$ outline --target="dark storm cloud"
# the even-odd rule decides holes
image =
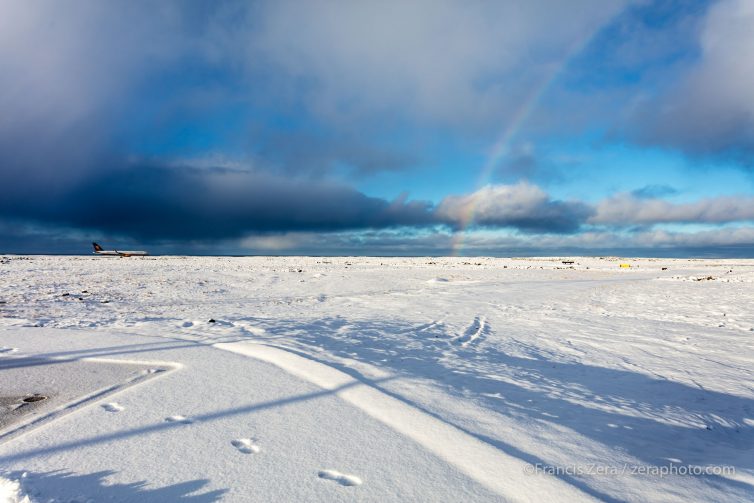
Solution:
[[[341,184],[292,179],[271,174],[239,170],[192,168],[141,164],[108,169],[87,178],[67,192],[51,198],[21,198],[6,193],[0,203],[0,212],[6,216],[119,233],[145,239],[209,239],[238,237],[251,232],[306,230],[327,231],[403,225],[426,225],[433,222],[429,204],[420,202],[410,202],[400,199],[392,202],[367,196]]]
[[[527,184],[488,187],[469,195],[445,197],[437,206],[421,201],[409,201],[405,194],[393,201],[368,196],[342,184],[289,177],[238,168],[177,166],[135,163],[101,170],[63,191],[43,197],[28,197],[27,191],[5,186],[0,203],[0,216],[106,232],[148,240],[201,240],[236,238],[252,233],[291,231],[330,231],[400,227],[422,227],[442,225],[453,228],[481,226],[517,228],[524,231],[555,232],[574,232],[591,214],[590,208],[582,203],[553,201],[541,189]]]

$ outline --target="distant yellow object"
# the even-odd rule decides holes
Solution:
[[[620,268],[630,268],[631,266],[630,264],[622,263],[621,265],[620,263]]]

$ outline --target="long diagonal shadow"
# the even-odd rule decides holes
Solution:
[[[163,422],[123,431],[114,432],[85,439],[75,440],[51,446],[23,451],[0,457],[0,463],[22,460],[42,455],[47,455],[71,449],[91,446],[96,444],[125,439],[140,435],[153,433],[175,428],[186,427],[186,425],[178,422]],[[312,392],[240,407],[228,409],[191,417],[193,422],[207,422],[215,420],[288,405],[299,402],[313,400],[338,393],[351,387],[363,384],[357,381],[348,383],[332,389],[324,389]],[[375,382],[383,382],[395,378],[389,377]]]
[[[60,364],[82,359],[87,358],[98,358],[119,355],[146,353],[157,351],[163,351],[192,348],[209,347],[207,344],[199,343],[193,343],[187,344],[176,341],[176,344],[157,347],[125,349],[133,346],[120,346],[121,350],[117,351],[118,347],[93,350],[77,351],[72,351],[57,353],[46,353],[29,357],[10,357],[0,360],[0,370],[18,368],[23,368],[44,365]],[[124,365],[131,362],[123,361]]]
[[[67,471],[37,472],[13,472],[8,475],[12,478],[20,480],[23,486],[29,485],[31,490],[36,494],[55,494],[55,501],[62,500],[69,501],[67,497],[74,496],[78,498],[70,501],[78,501],[83,493],[92,498],[86,501],[137,501],[141,503],[162,503],[166,502],[209,503],[220,501],[229,489],[218,489],[202,492],[211,481],[207,479],[200,479],[185,481],[156,488],[150,487],[147,481],[123,483],[112,483],[106,479],[118,473],[110,470],[87,473],[79,473]],[[35,502],[39,497],[35,496]]]
[[[285,350],[307,359],[331,366],[348,375],[361,384],[369,386],[390,397],[418,410],[427,415],[439,421],[457,429],[466,434],[492,446],[509,455],[524,461],[529,464],[547,466],[545,460],[505,442],[473,431],[455,421],[450,421],[419,403],[409,399],[381,385],[381,384],[391,379],[373,380],[365,377],[357,371],[344,366],[318,360],[307,354],[295,349],[285,348]],[[601,501],[609,503],[622,503],[623,501],[591,487],[583,481],[564,473],[558,473],[553,476],[577,488]]]
[[[125,344],[116,346],[96,347],[91,348],[52,352],[35,355],[36,357],[45,358],[63,358],[67,357],[78,358],[90,357],[91,353],[102,353],[102,355],[122,354],[126,348],[144,348],[144,351],[150,350],[155,351],[167,349],[191,347],[188,342],[198,345],[198,342],[195,343],[186,339],[177,338],[175,339],[165,339],[153,342],[143,342],[135,344]],[[99,354],[94,356],[100,356]]]
[[[332,359],[318,360],[306,349],[326,347],[331,355],[353,361],[375,364],[398,375],[432,381],[450,395],[465,399],[470,393],[475,401],[495,414],[515,420],[540,421],[565,427],[598,444],[618,448],[646,465],[665,466],[670,459],[681,459],[683,463],[695,465],[732,465],[743,471],[754,468],[754,457],[742,455],[754,447],[754,400],[746,396],[711,390],[630,370],[597,366],[573,361],[562,361],[535,348],[525,352],[529,357],[515,356],[496,343],[506,338],[504,333],[492,340],[488,333],[468,347],[453,345],[454,336],[441,324],[408,328],[404,322],[361,320],[350,321],[341,317],[319,319],[301,326],[301,320],[276,320],[275,326],[264,326],[265,320],[243,319],[262,325],[270,336],[295,337],[299,355],[327,364],[464,431],[499,449],[528,462],[540,462],[536,453],[528,453],[511,444],[443,417],[418,401],[398,395],[365,379],[358,371]],[[710,474],[702,477],[708,484],[751,493],[754,485],[737,479]],[[584,490],[590,481],[569,480]],[[608,495],[592,493],[599,499],[609,499]]]

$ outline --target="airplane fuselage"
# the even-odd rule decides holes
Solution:
[[[107,250],[101,251],[95,251],[94,254],[99,256],[112,257],[122,257],[141,256],[145,256],[149,254],[145,251],[129,251]]]
[[[110,257],[122,257],[141,256],[145,256],[149,254],[145,251],[137,251],[109,250],[105,250],[97,243],[93,242],[94,254],[99,256]]]

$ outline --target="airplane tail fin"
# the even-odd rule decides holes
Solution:
[[[103,251],[103,249],[100,245],[95,242],[92,243],[95,252]]]

